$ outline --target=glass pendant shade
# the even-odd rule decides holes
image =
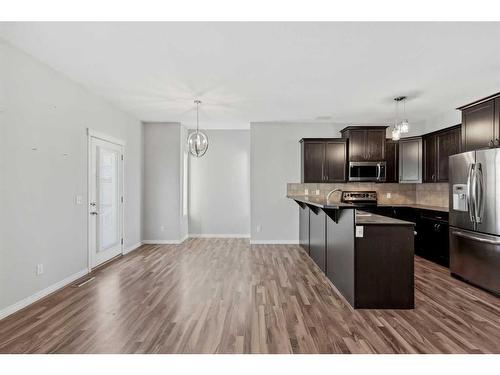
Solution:
[[[189,134],[188,139],[188,145],[189,151],[192,155],[196,157],[200,157],[204,155],[208,148],[208,140],[207,135],[200,131],[196,131]]]
[[[400,133],[408,133],[409,129],[409,123],[407,119],[404,119],[401,123],[399,129],[400,129]]]
[[[400,135],[401,133],[399,129],[398,128],[394,128],[392,131],[392,140],[397,141],[400,139]]]
[[[189,134],[187,141],[188,145],[188,149],[191,154],[196,157],[202,157],[206,152],[208,148],[208,138],[205,133],[199,131],[199,113],[198,108],[201,103],[200,99],[193,102],[196,104],[196,131]]]

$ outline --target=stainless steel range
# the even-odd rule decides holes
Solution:
[[[342,194],[341,200],[343,203],[347,203],[355,205],[361,207],[371,207],[377,205],[377,191],[343,191]]]

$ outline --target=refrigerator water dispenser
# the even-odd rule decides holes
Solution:
[[[454,184],[453,187],[453,210],[458,211],[468,211],[467,196],[467,185],[465,184]]]

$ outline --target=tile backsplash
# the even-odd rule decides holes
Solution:
[[[381,184],[377,183],[336,183],[332,184],[316,183],[287,183],[287,194],[291,196],[296,195],[304,195],[307,188],[309,195],[316,195],[316,191],[319,190],[319,195],[324,196],[330,191],[337,188],[342,190],[363,191],[377,191],[379,204],[418,204],[444,207],[448,207],[448,183],[412,184],[385,183]],[[332,194],[333,200],[340,200],[340,192]],[[388,196],[389,192],[390,198]]]
[[[444,207],[448,207],[449,203],[449,183],[430,183],[428,184],[415,184],[416,188],[416,203],[418,204],[436,206]]]

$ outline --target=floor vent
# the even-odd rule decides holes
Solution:
[[[73,284],[73,287],[81,287],[94,280],[95,280],[95,277],[93,275],[92,277],[88,277],[84,279],[79,280],[77,283]]]

